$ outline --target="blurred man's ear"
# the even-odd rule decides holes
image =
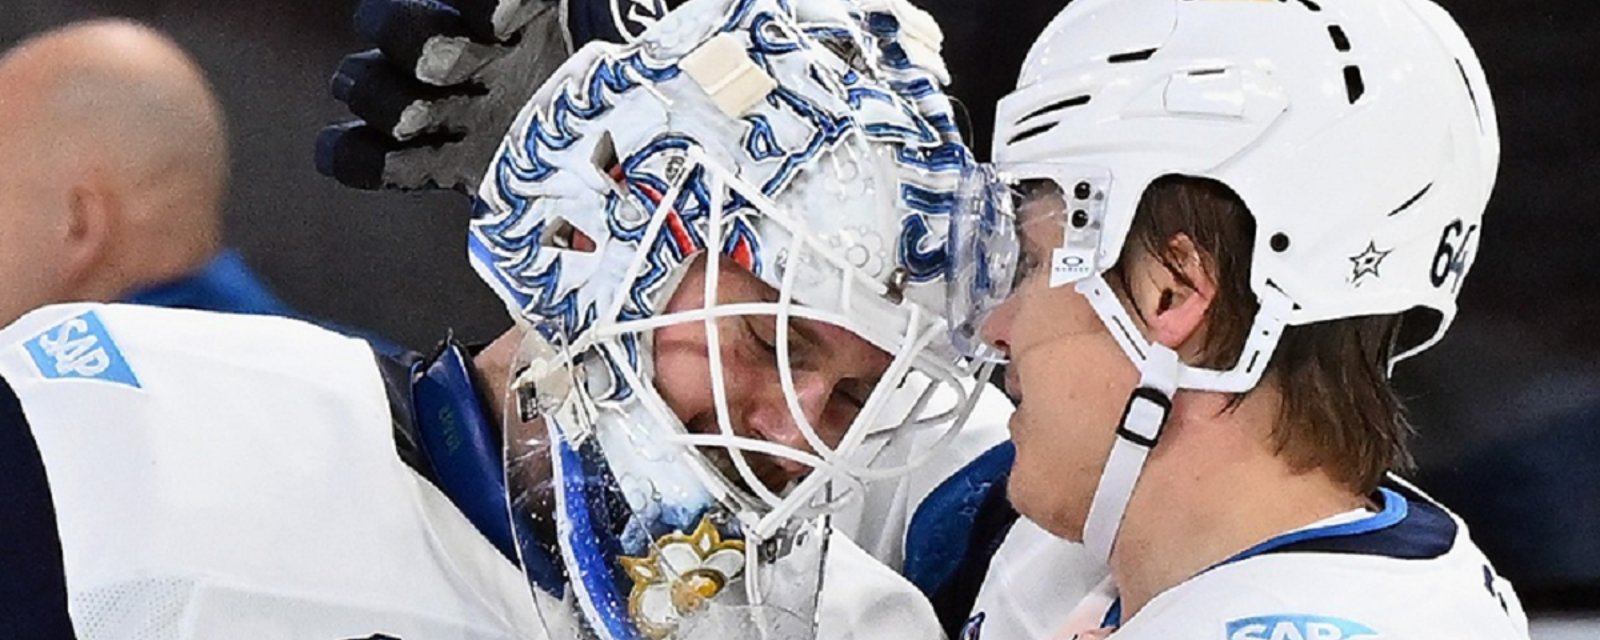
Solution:
[[[1217,281],[1201,251],[1188,235],[1179,233],[1168,244],[1165,258],[1141,251],[1129,282],[1135,308],[1150,334],[1149,339],[1185,354],[1190,350],[1183,347],[1196,345],[1203,341],[1204,320],[1212,305],[1218,290]]]
[[[122,280],[118,274],[104,274],[105,266],[112,261],[112,245],[118,228],[122,222],[122,204],[114,191],[92,182],[75,185],[68,191],[67,213],[68,219],[62,244],[63,281],[82,298],[114,297],[120,295],[122,291],[107,291],[122,286],[106,280]]]

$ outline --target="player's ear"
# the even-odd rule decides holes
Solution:
[[[64,228],[63,259],[65,283],[77,290],[94,290],[102,285],[93,281],[102,265],[110,261],[111,248],[122,220],[122,204],[115,191],[101,186],[92,181],[75,184],[67,192],[67,223]]]
[[[1217,278],[1210,263],[1188,234],[1178,233],[1173,236],[1164,249],[1164,255],[1157,255],[1147,251],[1139,251],[1130,266],[1129,293],[1134,311],[1144,325],[1149,339],[1182,353],[1186,351],[1183,347],[1203,336],[1204,321],[1217,293]]]

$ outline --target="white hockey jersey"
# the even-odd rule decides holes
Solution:
[[[973,610],[964,627],[962,640],[985,638],[1016,640],[1051,640],[1066,623],[1071,609],[1065,604],[1077,602],[1088,594],[1108,576],[1109,568],[1094,558],[1084,546],[1058,538],[1025,519],[1019,519],[1009,531],[991,560],[976,598]]]
[[[162,640],[306,638],[312,640],[518,639],[545,637],[527,581],[436,488],[397,455],[390,401],[374,356],[367,344],[298,321],[117,305],[76,304],[41,308],[0,332],[0,416],[4,418],[5,503],[0,503],[0,559],[6,566],[0,596],[0,637]],[[941,632],[928,602],[909,582],[844,539],[832,543],[820,613],[820,638],[937,638]],[[876,516],[864,518],[873,550],[897,564],[899,533],[915,503],[933,482],[908,478],[867,501]],[[964,437],[969,454],[954,453],[931,473],[944,473],[1000,438],[977,429]]]
[[[0,333],[0,372],[19,401],[42,462],[59,535],[60,565],[73,635],[85,639],[152,640],[218,638],[352,639],[397,638],[512,639],[541,628],[525,581],[435,489],[396,455],[389,403],[372,352],[366,343],[291,320],[126,306],[68,305],[34,311]]]
[[[1211,640],[1428,640],[1450,638],[1493,640],[1527,640],[1527,619],[1513,591],[1470,540],[1463,521],[1400,480],[1391,480],[1380,491],[1383,507],[1378,513],[1345,514],[1268,540],[1158,595],[1123,625],[1118,602],[1108,595],[1090,594],[1056,637],[1069,638],[1096,627],[1115,627],[1112,639]]]

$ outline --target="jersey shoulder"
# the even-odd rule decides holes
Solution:
[[[171,639],[245,637],[365,638],[380,632],[386,637],[512,638],[538,626],[526,601],[527,583],[451,504],[397,454],[393,408],[375,354],[364,342],[288,319],[114,305],[67,305],[37,310],[0,332],[0,373],[12,410],[8,417],[31,441],[18,444],[29,473],[6,474],[0,490],[14,497],[26,494],[50,521],[11,545],[36,551],[38,575],[4,574],[0,594],[48,587],[50,612],[66,611],[76,637]],[[29,620],[0,610],[0,637],[66,637],[60,634],[6,633],[7,625]]]
[[[257,387],[275,380],[299,380],[311,383],[351,380],[351,369],[368,365],[374,356],[366,343],[301,321],[286,318],[128,305],[87,303],[54,305],[32,311],[0,331],[0,370],[17,386],[35,381],[81,389],[105,385],[150,393],[169,391],[178,383],[200,378],[218,383],[247,382]]]
[[[1222,564],[1158,596],[1117,634],[1118,638],[1213,638],[1231,640],[1265,640],[1271,638],[1317,638],[1321,639],[1470,637],[1492,639],[1524,640],[1528,637],[1526,617],[1512,589],[1473,544],[1461,520],[1411,486],[1395,480],[1383,489],[1385,509],[1367,520],[1335,525],[1346,530],[1323,536],[1287,534],[1276,539],[1288,542]]]

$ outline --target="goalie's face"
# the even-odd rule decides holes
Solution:
[[[890,356],[848,329],[809,319],[789,318],[786,330],[796,399],[807,421],[826,444],[836,447],[891,363]],[[730,421],[739,436],[812,451],[787,404],[779,370],[777,318],[769,315],[735,315],[718,318],[718,343]],[[703,323],[692,322],[666,326],[655,331],[656,390],[689,432],[705,434],[719,432],[711,369],[709,336]],[[722,262],[716,305],[777,302],[779,292],[741,267]],[[803,477],[811,467],[792,460],[756,454],[747,456],[753,471],[765,486],[776,491]],[[705,260],[699,260],[666,304],[668,314],[707,307]],[[739,478],[724,453],[715,449],[702,449],[728,478]]]

